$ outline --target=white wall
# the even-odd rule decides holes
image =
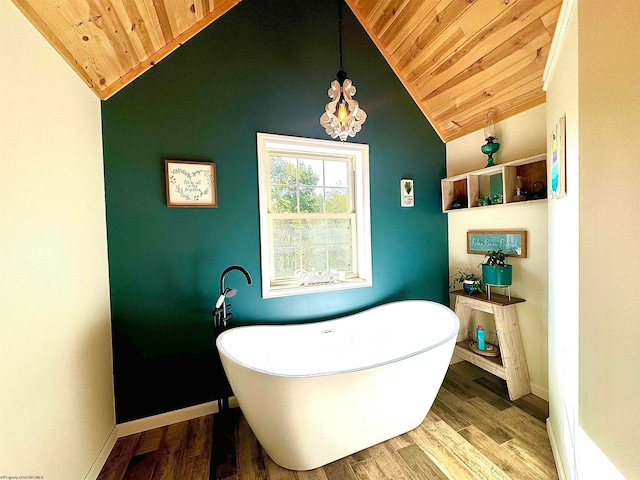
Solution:
[[[561,116],[566,118],[566,153],[567,195],[561,199],[549,201],[549,356],[550,428],[557,441],[558,454],[563,464],[558,468],[567,470],[571,477],[575,478],[575,449],[577,422],[578,396],[578,332],[580,311],[579,302],[580,285],[578,281],[579,269],[579,168],[578,61],[578,27],[576,6],[570,20],[563,46],[556,65],[556,69],[547,90],[547,131],[552,132]]]
[[[640,395],[640,325],[636,315],[633,281],[640,267],[640,234],[638,185],[640,181],[640,80],[640,2],[617,3],[589,1],[569,2],[565,6],[574,6],[547,93],[548,131],[563,114],[567,119],[567,197],[550,203],[549,215],[550,243],[550,425],[567,473],[573,478],[640,478],[640,415],[637,408]]]
[[[100,110],[100,102],[9,0],[0,0],[0,397],[0,475],[39,475],[48,480],[85,478],[115,424],[111,353],[110,315]]]
[[[579,411],[580,425],[626,478],[640,478],[640,324],[633,283],[640,270],[640,112],[640,2],[599,2],[593,1],[580,1],[578,36],[580,177],[580,332]]]
[[[468,255],[466,247],[466,232],[472,229],[527,229],[529,250],[527,258],[513,258],[509,260],[513,267],[512,295],[523,298],[527,301],[517,307],[518,315],[533,392],[543,398],[548,398],[547,327],[547,205],[543,203],[515,205],[485,209],[459,210],[448,214],[449,260],[450,274],[455,274],[458,267],[476,269],[483,259],[483,255]],[[501,145],[495,163],[502,163],[546,152],[545,128],[546,124],[546,109],[544,104],[496,124],[498,139]],[[481,153],[480,148],[485,143],[483,131],[479,130],[447,143],[447,175],[451,176],[482,168],[486,165],[487,156]],[[493,319],[475,311],[473,320],[494,328]]]

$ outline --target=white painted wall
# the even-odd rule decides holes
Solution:
[[[565,7],[572,5],[573,9],[554,72],[549,81],[547,94],[548,132],[563,114],[567,119],[567,197],[549,204],[550,253],[550,420],[551,431],[566,473],[572,478],[640,479],[640,415],[637,408],[640,395],[640,324],[636,317],[632,282],[640,268],[639,223],[640,200],[637,191],[640,180],[640,79],[640,2],[618,3],[587,1],[565,1]]]
[[[548,398],[547,327],[547,205],[543,203],[515,205],[496,208],[463,210],[448,213],[449,261],[450,274],[454,275],[458,267],[476,269],[483,259],[483,255],[468,255],[466,247],[466,232],[472,229],[527,229],[529,250],[527,258],[513,258],[509,260],[513,267],[512,295],[526,299],[525,303],[518,305],[518,315],[533,392],[543,398]],[[496,157],[496,163],[502,163],[546,152],[546,109],[544,104],[495,124],[501,148]],[[482,168],[486,165],[487,156],[481,153],[480,148],[485,143],[483,131],[479,130],[447,143],[447,175],[451,176]],[[492,317],[474,311],[474,323],[483,323],[495,331]]]
[[[580,426],[627,479],[640,478],[640,324],[633,283],[640,270],[640,103],[640,2],[613,2],[579,1],[578,32],[580,189],[580,331],[579,410]]]
[[[561,199],[549,201],[549,358],[550,428],[556,439],[559,457],[563,464],[558,467],[569,472],[571,478],[575,478],[576,463],[575,452],[578,406],[578,334],[580,311],[579,301],[580,285],[578,281],[579,271],[579,166],[579,126],[578,91],[579,87],[578,70],[578,27],[576,6],[570,20],[563,46],[556,65],[556,69],[547,90],[547,131],[551,132],[561,117],[566,117],[566,149],[567,195]]]
[[[9,0],[0,0],[0,401],[0,475],[39,475],[49,480],[85,478],[115,424],[111,352],[110,314],[100,112],[100,104],[97,98]]]

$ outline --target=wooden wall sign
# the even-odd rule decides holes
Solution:
[[[495,250],[502,250],[506,256],[527,258],[527,230],[469,230],[467,233],[467,254],[480,254],[485,255],[488,251]]]
[[[166,180],[167,206],[184,208],[189,207],[217,207],[216,168],[215,163],[209,162],[183,161],[177,160],[165,160]]]

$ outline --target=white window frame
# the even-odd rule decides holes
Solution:
[[[262,298],[271,298],[348,289],[372,286],[369,169],[369,145],[261,133],[257,133],[258,175],[260,222],[261,272]],[[297,285],[275,285],[271,277],[272,255],[269,213],[269,165],[270,151],[284,154],[289,153],[299,156],[303,154],[336,157],[351,157],[355,172],[353,189],[356,219],[356,239],[358,274],[357,278],[348,278],[340,283],[303,286]]]

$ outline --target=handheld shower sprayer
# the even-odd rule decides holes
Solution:
[[[237,290],[232,288],[226,287],[223,292],[219,296],[215,306],[215,308],[219,308],[222,304],[227,298],[231,298],[237,294]]]
[[[233,270],[237,270],[244,274],[249,286],[253,283],[250,275],[246,269],[238,265],[233,265],[226,268],[222,273],[220,279],[220,295],[217,300],[214,311],[214,324],[217,326],[226,326],[233,316],[229,311],[231,307],[231,304],[227,305],[226,300],[227,298],[231,298],[238,293],[237,289],[225,287],[224,283],[226,275]]]

